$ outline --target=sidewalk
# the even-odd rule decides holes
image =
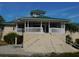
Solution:
[[[10,54],[15,55],[28,55],[28,53],[27,53],[22,49],[24,48],[14,47],[14,45],[7,45],[5,46],[0,46],[0,54],[3,55],[12,55]]]

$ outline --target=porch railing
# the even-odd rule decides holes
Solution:
[[[44,29],[43,28],[39,27],[26,27],[26,32],[40,32]]]
[[[63,28],[50,28],[50,32],[57,33],[65,33],[65,29]]]
[[[40,32],[44,29],[43,28],[39,27],[26,27],[26,32]],[[25,29],[23,28],[17,28],[17,32],[24,32]]]
[[[24,28],[17,28],[17,32],[23,32],[24,30]]]
[[[26,27],[26,32],[43,32],[43,28],[41,27]],[[65,29],[63,28],[49,28],[49,32],[54,33],[65,33]],[[17,32],[25,32],[25,29],[23,28],[17,28]]]

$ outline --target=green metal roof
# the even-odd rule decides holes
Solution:
[[[38,20],[36,21],[40,20],[38,21],[43,20],[41,21],[45,20],[43,21],[50,21],[48,20],[52,21],[56,21],[65,22],[69,22],[69,20],[67,19],[55,18],[53,18],[45,16],[42,16],[38,17],[26,17],[18,18],[15,20],[9,22],[5,22],[4,25],[6,26],[11,25],[9,26],[15,25],[15,22],[21,21],[19,22],[23,21],[27,20],[25,21],[30,20]]]
[[[67,19],[57,18],[53,18],[45,16],[42,16],[38,17],[25,17],[17,19],[16,22],[18,20],[22,21],[29,20],[39,20],[50,21],[48,20],[53,21],[60,21],[69,22],[69,20]]]

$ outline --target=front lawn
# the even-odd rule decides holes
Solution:
[[[79,57],[79,52],[69,53],[71,52],[67,53],[56,53],[52,52],[54,53],[42,54],[34,54],[30,56],[35,57]]]
[[[79,52],[76,52],[72,53],[60,53],[58,54],[54,53],[55,54],[52,53],[48,56],[53,57],[79,57]]]

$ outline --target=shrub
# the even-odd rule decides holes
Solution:
[[[79,39],[75,39],[75,41],[78,45],[79,43]]]
[[[13,32],[10,33],[8,33],[8,34],[4,36],[4,40],[9,44],[14,44],[15,42],[15,37],[19,36],[15,33]]]

